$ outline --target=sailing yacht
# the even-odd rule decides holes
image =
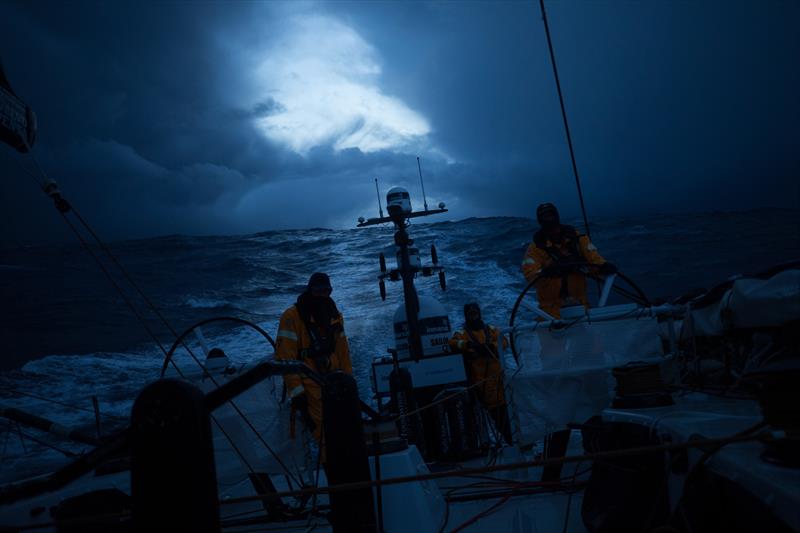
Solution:
[[[599,296],[592,306],[565,307],[556,319],[539,308],[533,279],[510,306],[509,322],[501,329],[511,342],[500,354],[514,442],[504,442],[476,399],[460,353],[450,350],[451,326],[446,309],[434,298],[416,293],[415,279],[435,275],[446,289],[445,267],[434,247],[427,265],[411,237],[409,221],[447,212],[445,205],[414,211],[408,190],[393,187],[386,196],[388,216],[359,220],[359,226],[386,225],[393,229],[394,266],[380,253],[376,275],[382,297],[392,281],[402,285],[403,301],[393,316],[394,339],[385,339],[387,352],[372,361],[372,398],[358,398],[353,379],[343,374],[319,376],[300,363],[276,361],[273,356],[239,367],[223,351],[205,342],[201,328],[215,321],[237,321],[262,336],[266,354],[275,347],[270,335],[254,323],[225,316],[202,321],[179,333],[165,357],[161,379],[145,387],[136,398],[128,427],[98,439],[11,408],[0,411],[8,419],[93,445],[93,450],[49,474],[15,482],[0,488],[0,526],[7,530],[120,531],[159,529],[214,531],[332,530],[337,531],[593,531],[799,530],[798,389],[797,339],[791,333],[800,318],[800,263],[790,263],[670,302],[652,302],[624,273],[597,279]],[[299,372],[319,381],[325,391],[325,458],[290,439],[288,406],[281,399],[281,376]],[[0,89],[2,140],[21,152],[29,152],[35,140],[36,117],[3,80]],[[62,214],[74,212],[53,181],[42,186]],[[189,371],[174,364],[173,353],[186,348],[196,365]],[[192,353],[184,341],[196,334],[205,353]]]

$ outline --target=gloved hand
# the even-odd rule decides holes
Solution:
[[[550,264],[542,269],[539,276],[548,277],[557,277],[561,276],[562,272],[562,268],[555,264]]]
[[[599,266],[599,270],[600,274],[608,276],[609,275],[618,273],[618,268],[613,264],[609,262],[605,262]]]

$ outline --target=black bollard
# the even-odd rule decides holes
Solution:
[[[149,385],[140,393],[133,406],[131,417],[131,482],[133,521],[135,531],[181,531],[220,532],[219,508],[210,417],[201,391],[188,383],[174,379],[163,379]]]
[[[329,486],[370,480],[370,472],[356,381],[351,375],[338,371],[328,375],[323,390],[323,445],[325,449],[326,461],[325,469]],[[334,532],[377,532],[372,489],[368,487],[356,490],[333,491],[329,494],[332,511],[330,519]]]

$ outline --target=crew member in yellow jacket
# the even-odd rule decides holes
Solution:
[[[475,385],[479,400],[494,421],[496,427],[508,444],[512,443],[512,436],[504,390],[503,369],[499,359],[499,347],[501,341],[503,349],[508,347],[507,340],[496,327],[487,324],[482,320],[480,308],[477,303],[469,303],[464,306],[465,323],[462,329],[456,331],[449,342],[452,348],[463,353],[468,374],[469,385]]]
[[[617,272],[617,268],[602,257],[586,235],[580,234],[574,227],[561,224],[559,214],[554,204],[544,203],[537,207],[537,219],[541,228],[533,235],[533,241],[528,247],[522,262],[521,268],[528,283],[539,276],[539,280],[535,285],[540,308],[555,318],[560,318],[560,309],[563,303],[579,303],[587,308],[586,283],[584,271],[587,267],[603,275],[608,275]]]
[[[279,360],[298,360],[320,374],[325,375],[338,369],[352,375],[352,367],[347,339],[345,335],[343,318],[330,295],[332,290],[329,278],[325,273],[314,273],[309,280],[306,290],[297,298],[296,304],[287,309],[281,316],[277,338],[276,355]],[[300,414],[304,423],[319,443],[322,429],[322,388],[309,377],[293,374],[284,376],[285,385],[291,401],[291,432],[294,436],[294,422],[296,414]]]

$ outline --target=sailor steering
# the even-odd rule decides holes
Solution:
[[[552,203],[545,203],[538,206],[536,214],[541,228],[533,235],[533,241],[528,247],[522,262],[521,268],[528,283],[539,277],[535,285],[540,308],[554,318],[560,318],[560,309],[563,303],[579,303],[588,308],[585,274],[593,271],[603,275],[609,275],[617,272],[617,268],[603,258],[587,236],[579,233],[577,229],[572,226],[561,224],[558,210]]]

